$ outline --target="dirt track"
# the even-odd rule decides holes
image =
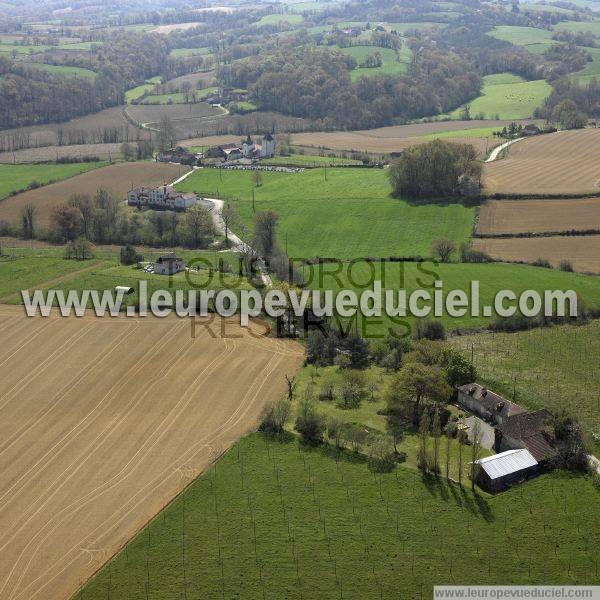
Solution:
[[[193,341],[188,320],[166,319],[25,318],[21,308],[0,305],[0,596],[3,600],[66,599],[156,513],[221,452],[256,424],[264,405],[281,397],[285,390],[284,374],[294,373],[304,358],[298,345],[258,336],[260,325],[253,325],[254,337],[231,321],[226,326],[229,338],[219,336],[220,319],[209,328],[199,325]]]

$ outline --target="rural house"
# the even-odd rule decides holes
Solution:
[[[458,403],[466,409],[479,417],[484,421],[493,425],[500,425],[508,416],[528,412],[518,405],[509,401],[476,383],[472,383],[458,387],[457,394]]]
[[[496,438],[495,447],[497,451],[518,448],[526,448],[540,464],[556,457],[558,451],[552,446],[553,432],[551,421],[551,415],[546,409],[533,412],[526,412],[510,416],[500,425],[496,429]]]
[[[531,476],[557,456],[552,423],[552,416],[546,409],[531,412],[476,383],[459,386],[457,393],[458,404],[473,415],[467,419],[470,430],[476,420],[480,420],[480,431],[486,442],[485,446],[500,454],[494,455],[512,457],[508,462],[516,457],[530,455],[535,462],[535,469],[528,467],[527,476]],[[482,476],[488,488],[507,483],[501,481],[494,483],[488,472],[484,469]],[[503,467],[503,477],[516,474],[518,470],[508,471],[508,467]],[[528,453],[520,455],[507,453],[523,450]]]
[[[188,150],[179,146],[169,150],[157,153],[156,161],[161,162],[183,164],[191,166],[197,166],[199,161],[195,154],[190,153]]]
[[[538,463],[533,455],[526,449],[513,449],[475,461],[474,466],[474,480],[484,490],[494,493],[502,491],[513,485],[518,484],[538,474]]]
[[[184,211],[201,201],[197,195],[191,192],[178,192],[171,186],[164,185],[156,188],[149,188],[142,186],[133,189],[128,192],[127,199],[128,205],[157,210],[167,210]]]
[[[214,159],[219,158],[225,161],[234,161],[242,158],[255,159],[272,158],[275,154],[275,140],[271,134],[266,134],[262,139],[260,144],[255,143],[249,134],[241,146],[234,144],[226,144],[210,148],[204,153],[203,157],[207,159]]]
[[[160,256],[154,264],[154,273],[161,275],[172,275],[185,270],[186,266],[185,262],[174,254],[171,253]]]

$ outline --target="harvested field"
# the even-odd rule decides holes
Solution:
[[[234,143],[239,144],[242,140],[244,136],[230,135],[217,135],[215,136],[210,136],[190,139],[182,141],[181,145],[185,147],[208,147],[225,144]]]
[[[132,141],[140,138],[144,139],[149,137],[149,132],[145,132],[128,123],[123,115],[123,107],[117,106],[63,123],[58,123],[39,125],[0,131],[0,148],[11,148],[15,147],[9,140],[16,138],[22,146],[30,147],[58,145],[62,135],[62,144],[79,144],[83,142],[92,144],[103,143],[105,134],[109,130],[115,130],[119,132],[122,138]]]
[[[297,344],[263,337],[264,325],[252,324],[253,333],[243,330],[233,321],[198,322],[195,340],[191,338],[189,320],[144,318],[25,318],[21,308],[0,306],[3,382],[0,459],[3,476],[0,485],[0,597],[15,600],[63,600],[72,596],[82,584],[193,479],[244,434],[256,426],[264,407],[280,398],[285,390],[285,374],[292,375],[302,364],[303,354]],[[229,336],[219,335],[221,325],[225,325]]]
[[[199,22],[187,22],[185,23],[171,24],[161,25],[152,30],[151,33],[166,34],[164,35],[171,33],[175,31],[181,31],[191,29],[203,24]]]
[[[539,258],[547,259],[554,267],[559,266],[562,260],[570,261],[575,271],[586,273],[600,273],[600,235],[592,235],[588,236],[559,236],[531,238],[474,239],[473,244],[475,248],[486,252],[494,258],[511,262],[521,261],[526,262],[533,262]]]
[[[110,160],[122,157],[121,150],[121,143],[110,143],[108,144],[84,144],[61,146],[50,146],[0,153],[0,163],[7,164],[35,163],[56,161],[58,158],[71,157],[79,158],[89,156],[97,157],[102,160]]]
[[[566,131],[536,137],[521,141],[511,146],[507,158],[485,164],[485,186],[490,193],[534,195],[539,194],[579,194],[600,192],[600,129],[583,129],[585,130]]]
[[[488,201],[481,207],[477,229],[478,234],[513,234],[600,230],[600,198],[589,198],[587,199],[515,200]]]
[[[184,119],[203,118],[222,114],[222,111],[211,106],[205,103],[195,103],[197,104],[157,105],[130,105],[127,109],[128,114],[136,121],[142,123],[146,123],[159,122],[161,118],[167,115],[174,121]]]
[[[212,86],[215,81],[215,71],[194,73],[185,75],[166,81],[163,85],[168,88],[172,86],[175,89],[179,89],[184,82],[188,82],[196,89],[200,83],[202,88],[208,87]]]
[[[444,139],[460,143],[470,143],[483,155],[486,150],[500,144],[501,140],[494,138],[468,137],[463,134],[455,138],[446,136],[448,132],[496,125],[500,128],[504,126],[505,122],[483,121],[451,121],[445,122],[386,127],[377,129],[345,132],[328,132],[300,133],[292,135],[292,141],[293,145],[319,147],[340,151],[352,151],[382,153],[399,152],[409,147],[431,141],[431,136],[437,133],[444,133]]]
[[[170,182],[186,172],[190,168],[180,165],[152,162],[143,162],[121,163],[94,170],[51,185],[25,192],[0,201],[0,220],[15,222],[19,220],[22,207],[30,202],[37,207],[37,217],[38,225],[45,227],[49,224],[51,212],[54,207],[63,203],[74,193],[93,195],[101,187],[106,189],[124,198],[128,190],[137,185],[159,186],[165,181]]]

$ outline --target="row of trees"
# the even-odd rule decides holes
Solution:
[[[438,139],[431,142],[407,149],[390,167],[388,173],[394,197],[422,199],[459,198],[474,198],[480,195],[483,164],[478,158],[474,147],[469,144],[457,144]]]
[[[26,63],[0,56],[0,128],[10,128],[33,124],[66,121],[75,117],[99,111],[105,108],[123,103],[125,90],[164,70],[168,59],[169,49],[168,42],[159,36],[128,32],[116,32],[92,53],[83,66],[95,71],[97,75],[92,79],[52,74],[38,69],[28,67]]]
[[[35,205],[27,205],[22,209],[20,230],[12,231],[6,226],[2,227],[6,233],[19,234],[28,239],[39,237],[62,243],[71,243],[82,237],[96,244],[126,244],[165,247],[183,246],[193,248],[207,247],[214,240],[215,232],[212,216],[207,209],[199,205],[194,206],[183,213],[168,211],[137,211],[133,212],[126,210],[120,199],[105,189],[99,189],[94,196],[83,194],[74,194],[64,203],[54,208],[51,215],[49,230],[43,230],[38,226],[37,211]]]

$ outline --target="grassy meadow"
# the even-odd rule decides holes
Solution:
[[[62,65],[56,65],[34,62],[26,62],[27,66],[45,71],[51,74],[69,77],[78,77],[90,80],[92,80],[96,77],[96,73],[93,71],[85,68]]]
[[[413,290],[424,289],[433,295],[435,280],[443,281],[443,289],[446,293],[452,290],[464,290],[470,298],[471,281],[480,281],[480,306],[493,306],[493,299],[499,291],[507,289],[514,291],[517,296],[527,290],[535,290],[541,293],[545,290],[575,290],[588,306],[600,307],[600,278],[531,266],[496,263],[482,264],[464,264],[460,263],[435,265],[430,262],[420,263],[369,263],[363,261],[353,264],[329,264],[304,266],[303,271],[308,285],[314,289],[330,289],[336,291],[344,289],[354,289],[359,293],[365,289],[372,288],[373,281],[380,280],[384,290],[406,289],[409,296]],[[394,329],[402,334],[411,333],[410,324],[414,324],[414,319],[381,317],[361,319],[358,327],[365,337],[379,337]],[[445,309],[438,318],[449,331],[487,326],[495,316],[494,312],[489,316],[484,316],[482,307],[480,316],[472,316],[468,313],[464,316],[455,318],[448,316]]]
[[[101,162],[91,163],[51,164],[24,164],[12,165],[4,164],[0,165],[0,200],[16,192],[25,190],[33,184],[44,185],[66,179],[74,176],[105,165],[107,163]]]
[[[598,502],[597,492],[588,477],[558,473],[540,477],[494,498],[471,493],[470,489],[427,478],[402,465],[390,474],[373,475],[359,457],[346,456],[337,461],[324,449],[301,448],[295,439],[275,441],[256,433],[238,442],[223,458],[156,517],[78,593],[74,599],[97,600],[111,598],[170,600],[185,598],[317,598],[330,599],[431,598],[433,584],[534,584],[591,584],[597,582],[595,548],[600,533],[598,520],[590,519],[590,506]]]
[[[148,295],[159,289],[183,290],[198,289],[251,289],[251,284],[245,279],[236,275],[239,266],[237,256],[233,253],[219,253],[215,251],[177,249],[177,253],[192,266],[200,266],[200,272],[179,273],[171,278],[147,273],[132,266],[122,266],[119,261],[119,247],[94,247],[94,258],[86,261],[64,260],[64,247],[60,246],[45,248],[12,248],[3,246],[0,261],[0,301],[9,304],[22,304],[21,289],[62,290],[66,293],[70,290],[99,290],[111,290],[120,285],[133,287],[137,292],[125,298],[124,305],[132,305],[138,302],[137,290],[140,280],[147,281]],[[156,258],[165,250],[141,248],[140,252],[148,262]],[[224,269],[227,273],[218,272]]]
[[[279,215],[278,236],[283,247],[286,237],[289,256],[308,258],[317,256],[350,259],[367,256],[377,257],[428,255],[432,240],[441,237],[449,237],[460,243],[469,239],[475,210],[459,205],[440,206],[432,204],[416,206],[390,197],[391,189],[384,169],[318,168],[294,174],[262,172],[263,182],[259,188],[252,182],[252,172],[221,169],[200,169],[176,187],[181,190],[193,191],[206,197],[231,197],[238,209],[245,230],[235,232],[245,239],[251,238],[253,218],[252,193],[256,211],[273,210]]]
[[[486,118],[513,119],[526,119],[532,116],[535,108],[539,106],[550,93],[551,87],[545,80],[526,81],[521,77],[507,73],[484,76],[484,85],[481,96],[469,103],[472,118],[482,113]],[[464,109],[460,108],[451,113],[452,117],[457,118]]]
[[[510,334],[489,333],[453,338],[452,343],[466,351],[469,355],[473,352],[474,360],[481,378],[491,389],[532,409],[546,407],[552,410],[566,409],[577,417],[583,425],[596,433],[600,433],[600,382],[597,371],[597,358],[600,354],[600,321],[594,321],[586,325],[545,328]]]
[[[263,16],[260,20],[256,22],[256,26],[274,25],[278,25],[284,23],[288,23],[291,25],[295,25],[299,24],[304,20],[302,15],[298,14],[285,14],[276,13],[272,14]]]
[[[488,35],[501,40],[520,46],[526,47],[539,44],[552,43],[552,32],[548,30],[544,29],[530,27],[516,26],[496,26]]]
[[[372,46],[354,46],[342,48],[334,46],[339,51],[355,58],[359,66],[350,72],[352,81],[357,81],[361,76],[384,75],[400,75],[405,73],[411,58],[411,50],[403,46],[398,53],[395,50]],[[382,66],[370,68],[360,67],[367,57],[375,54],[377,51],[382,57]]]

